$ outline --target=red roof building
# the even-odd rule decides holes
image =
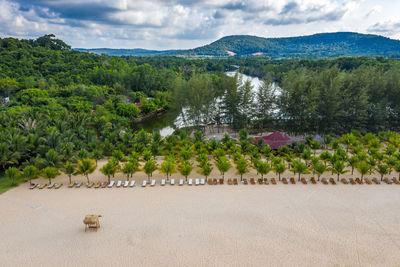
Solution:
[[[260,137],[256,137],[254,140],[255,144],[256,142],[257,144],[259,139],[263,139],[263,144],[267,144],[273,149],[277,149],[281,147],[282,146],[292,143],[292,141],[289,137],[284,134],[280,132],[277,131],[267,136]]]

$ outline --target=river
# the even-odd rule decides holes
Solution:
[[[138,123],[138,128],[142,128],[146,131],[150,132],[155,131],[159,131],[162,136],[164,137],[173,133],[177,129],[187,126],[192,126],[189,124],[184,122],[183,117],[185,114],[185,110],[179,111],[171,111],[171,110],[161,115],[154,118],[149,119],[139,124]],[[239,74],[242,82],[249,80],[251,83],[253,92],[254,94],[262,83],[262,81],[257,77],[253,77],[243,74]],[[235,71],[226,72],[226,76],[233,77],[237,72]]]

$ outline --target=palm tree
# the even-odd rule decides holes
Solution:
[[[370,171],[371,167],[367,162],[363,161],[357,166],[357,169],[361,175],[361,179],[363,179],[364,175],[368,173]]]
[[[30,184],[32,184],[32,179],[34,179],[38,178],[39,174],[39,170],[34,166],[32,165],[28,165],[30,166],[25,167],[23,171],[23,176],[29,180],[30,180]]]
[[[7,165],[11,164],[18,163],[18,159],[17,161],[18,156],[8,148],[10,147],[5,143],[0,143],[0,165],[1,165],[3,170],[5,170],[7,166]]]
[[[322,164],[324,163],[318,162],[319,163],[315,164],[314,168],[315,172],[316,173],[318,177],[318,181],[320,181],[320,176],[323,175],[323,174],[327,169],[326,165]]]
[[[168,157],[161,165],[160,172],[166,174],[167,180],[168,182],[169,178],[169,174],[170,175],[174,172],[176,165],[175,161],[172,157]]]
[[[77,164],[77,168],[76,170],[78,174],[82,174],[83,175],[87,178],[87,182],[88,184],[90,183],[89,178],[89,174],[93,173],[94,172],[96,168],[95,161],[91,159],[85,158],[80,160],[79,160]]]
[[[272,168],[270,167],[269,163],[265,161],[259,160],[257,164],[257,169],[258,173],[262,174],[261,175],[262,180],[263,179],[263,175],[265,175],[269,173],[270,172]]]
[[[389,169],[388,165],[384,164],[380,164],[377,166],[377,170],[378,172],[381,176],[381,181],[383,180],[383,176],[389,173]]]
[[[154,162],[154,160],[150,158],[145,164],[143,168],[144,168],[144,172],[148,175],[148,180],[150,183],[150,175],[152,175],[152,174],[156,169],[157,171],[157,164],[155,160]]]
[[[51,179],[55,178],[59,173],[58,169],[57,168],[48,166],[48,167],[45,168],[43,172],[43,177],[47,179],[49,179],[49,184],[51,184]]]
[[[107,162],[100,170],[101,173],[108,177],[108,181],[110,184],[110,177],[116,175],[114,174],[118,171],[119,165],[120,164],[114,164],[116,163],[111,160]]]
[[[134,173],[138,171],[140,166],[139,162],[135,160],[131,160],[133,161],[128,161],[128,162],[124,164],[123,169],[122,168],[123,173],[127,175],[127,179],[129,182],[129,177],[132,177]]]
[[[145,150],[143,153],[143,160],[147,162],[148,161],[151,159],[152,155],[151,151],[149,150]]]
[[[18,169],[15,167],[9,167],[5,172],[5,177],[11,180],[11,184],[14,185],[15,181],[16,178],[19,177],[20,174]]]
[[[96,149],[92,151],[92,158],[94,158],[96,163],[96,167],[98,163],[98,159],[99,160],[103,158],[103,154],[101,150]]]
[[[337,181],[339,181],[339,176],[349,171],[345,170],[343,169],[345,169],[345,165],[343,161],[336,161],[333,166],[333,170],[332,168],[333,173],[337,174]]]
[[[209,176],[213,169],[212,165],[208,162],[208,160],[206,161],[201,164],[200,165],[200,173],[205,176],[206,180],[208,176]]]
[[[399,177],[400,180],[400,161],[398,161],[394,166],[394,170],[398,173]]]
[[[71,185],[71,177],[75,172],[75,168],[74,164],[70,163],[72,162],[67,161],[64,165],[64,168],[62,170],[69,178],[69,182]]]
[[[225,172],[227,172],[232,166],[231,164],[226,157],[222,156],[224,157],[219,157],[216,161],[216,166],[220,172],[222,176],[222,177],[224,181],[224,176]]]
[[[117,149],[118,150],[114,150],[112,153],[112,157],[117,159],[119,162],[123,162],[125,158],[125,156],[121,150]]]
[[[276,164],[274,167],[275,172],[278,174],[279,182],[281,178],[281,174],[282,174],[286,171],[286,167],[283,163],[279,162],[281,163]]]
[[[178,167],[180,174],[181,172],[181,175],[185,176],[187,182],[187,178],[190,174],[193,169],[193,166],[191,162],[189,161],[184,161],[179,167],[179,169]]]
[[[354,170],[359,162],[360,161],[358,156],[356,155],[354,155],[352,156],[349,158],[348,158],[347,162],[348,160],[348,166],[350,166],[352,168],[351,173],[353,176]]]
[[[243,180],[242,178],[243,174],[247,173],[249,171],[248,168],[248,163],[246,159],[242,157],[239,159],[238,160],[236,164],[236,168],[239,175],[240,173],[241,181]]]
[[[298,159],[297,159],[292,162],[293,169],[292,167],[292,170],[295,175],[297,172],[298,176],[298,181],[300,181],[300,178],[301,174],[306,174],[308,169],[307,165]]]

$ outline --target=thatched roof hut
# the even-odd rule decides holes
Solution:
[[[292,143],[292,142],[291,138],[290,138],[284,134],[278,131],[277,131],[267,136],[257,137],[256,137],[254,141],[257,143],[259,139],[262,139],[263,140],[263,144],[267,144],[273,149],[277,149],[281,147],[282,146]]]

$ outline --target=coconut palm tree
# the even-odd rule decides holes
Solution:
[[[69,182],[71,185],[71,177],[74,173],[75,175],[75,167],[76,169],[75,165],[68,161],[64,164],[64,166],[62,170],[69,178]]]
[[[358,156],[356,155],[351,156],[349,159],[348,157],[347,163],[348,161],[348,166],[350,166],[352,170],[351,171],[352,176],[354,172],[354,170],[359,162],[360,161]]]
[[[5,172],[5,177],[11,180],[11,184],[14,185],[15,183],[15,179],[19,177],[20,174],[18,168],[14,167],[9,167]]]
[[[225,156],[221,157],[219,157],[216,161],[216,166],[220,172],[222,176],[222,177],[224,181],[224,176],[225,172],[227,172],[232,166],[231,164]]]
[[[394,166],[394,170],[398,173],[399,177],[400,180],[400,161],[398,161]]]
[[[77,164],[76,171],[79,175],[80,174],[84,175],[87,179],[87,184],[89,184],[90,183],[89,178],[89,174],[93,173],[94,172],[96,168],[95,161],[91,159],[87,158],[82,158],[84,159],[79,160]]]
[[[32,165],[28,165],[30,166],[25,167],[23,171],[23,176],[30,181],[30,184],[32,184],[32,179],[34,179],[38,178],[39,174],[39,170],[34,166]]]
[[[377,172],[381,175],[381,181],[383,180],[383,176],[389,173],[389,169],[388,165],[384,164],[380,164],[378,165],[377,166],[377,170],[376,168]]]
[[[209,176],[213,169],[212,165],[210,164],[208,160],[199,165],[200,167],[200,173],[205,176],[206,180],[208,176]]]
[[[286,167],[283,163],[279,162],[281,163],[276,164],[274,167],[275,172],[278,174],[279,180],[279,182],[281,178],[281,174],[282,174],[286,171]]]
[[[242,176],[249,171],[248,168],[248,162],[245,158],[241,157],[241,158],[237,160],[236,165],[237,173],[240,174],[241,180],[241,181],[243,180]]]
[[[300,178],[301,174],[305,174],[308,173],[307,169],[308,169],[307,165],[300,160],[298,159],[297,159],[292,162],[292,170],[295,176],[296,172],[298,175],[298,181],[300,181]]]
[[[97,149],[96,149],[92,151],[92,158],[95,159],[96,167],[98,163],[98,159],[99,160],[103,158],[103,154],[101,150]]]
[[[145,173],[148,175],[148,180],[150,183],[150,175],[152,175],[152,174],[156,169],[157,171],[157,165],[156,161],[150,158],[145,164],[143,168]]]
[[[42,174],[44,178],[49,179],[49,184],[51,184],[51,179],[55,178],[58,174],[59,176],[59,172],[57,168],[48,166],[44,169]]]
[[[140,165],[139,161],[132,159],[131,159],[126,163],[124,164],[123,169],[124,174],[128,175],[127,176],[127,180],[129,180],[129,177],[132,177],[134,173],[138,171],[140,167]]]
[[[160,172],[166,174],[167,180],[167,181],[169,180],[169,176],[174,172],[176,165],[175,160],[171,157],[167,157],[165,161],[161,164]]]
[[[339,160],[335,162],[332,169],[333,173],[337,174],[337,181],[339,181],[339,176],[349,171],[345,170],[345,166],[344,162]]]
[[[361,179],[363,179],[364,175],[368,173],[370,171],[371,167],[367,162],[363,161],[357,166],[358,173],[359,172],[361,175]]]
[[[261,177],[263,180],[263,176],[269,173],[272,169],[273,168],[271,168],[269,163],[265,161],[259,160],[257,164],[256,163],[258,173],[261,174]]]
[[[116,163],[111,160],[107,162],[100,170],[101,173],[108,177],[108,181],[110,184],[110,177],[116,175],[114,174],[118,171],[119,165],[120,164],[114,164]]]
[[[327,169],[326,165],[320,162],[316,163],[314,167],[315,173],[316,173],[318,177],[318,181],[320,181],[320,176],[323,175],[323,174]]]
[[[189,161],[187,160],[180,164],[178,168],[180,173],[181,173],[181,175],[185,176],[186,181],[187,183],[187,177],[189,176],[193,169],[193,164]]]

